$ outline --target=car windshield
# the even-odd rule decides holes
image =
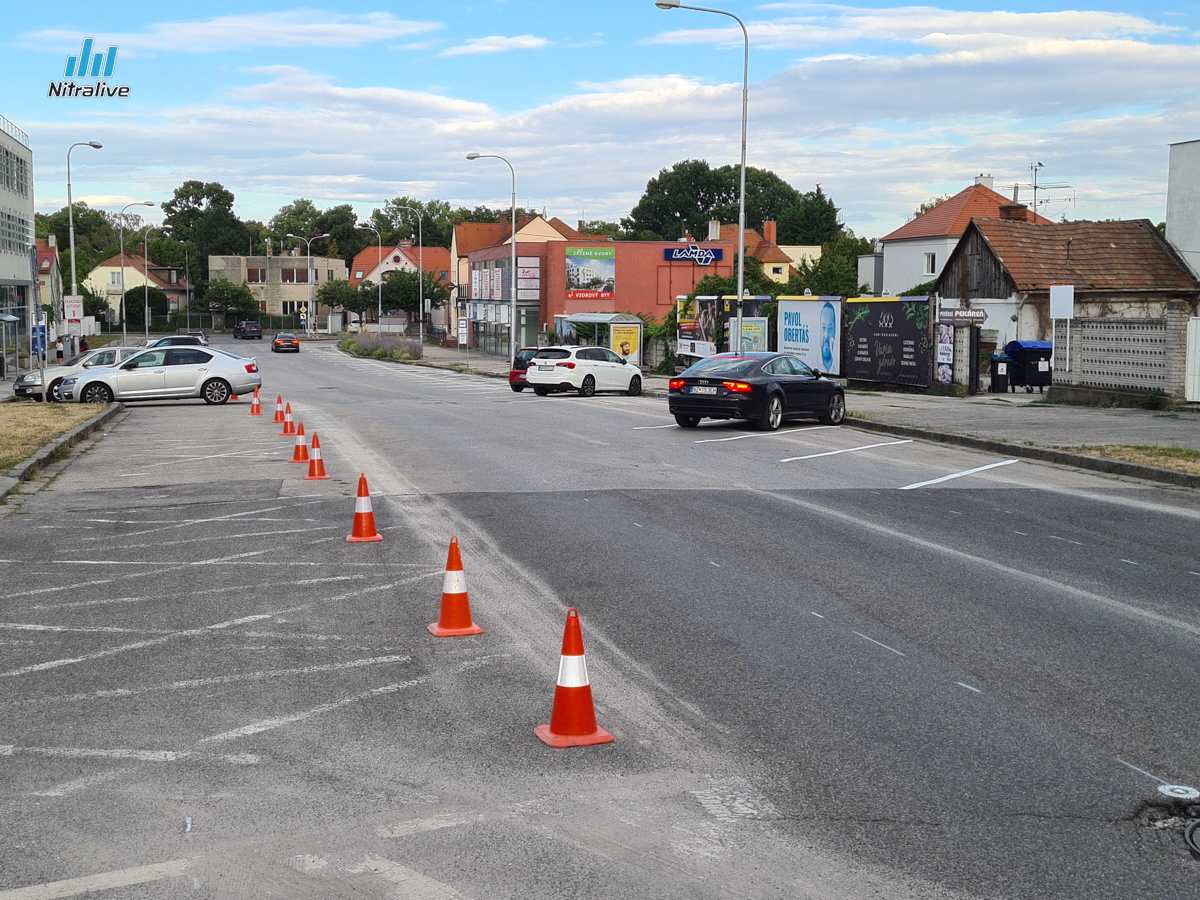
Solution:
[[[527,362],[536,356],[539,351],[535,349],[525,349],[518,352],[517,357],[516,357],[518,361]]]
[[[87,358],[90,351],[86,351],[66,361],[63,365],[70,366],[79,365]]]
[[[537,359],[564,359],[570,357],[570,351],[560,348],[549,348],[538,351],[536,355]]]
[[[761,361],[757,359],[742,357],[716,356],[704,359],[687,369],[683,374],[688,375],[742,374],[748,371]]]

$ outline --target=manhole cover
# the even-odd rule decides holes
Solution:
[[[1181,785],[1160,785],[1158,788],[1159,793],[1174,799],[1185,800],[1195,800],[1200,799],[1200,791],[1189,786]]]

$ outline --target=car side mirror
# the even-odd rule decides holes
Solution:
[[[811,370],[814,378],[820,378],[824,374],[819,370],[814,368]]]
[[[131,370],[136,368],[136,362],[130,362],[122,365],[121,368],[124,370]]]
[[[628,361],[623,357],[619,357],[619,362],[623,365],[627,364]]]

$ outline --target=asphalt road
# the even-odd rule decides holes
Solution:
[[[677,429],[661,399],[514,395],[503,381],[345,357],[328,344],[276,358],[261,344],[228,342],[263,364],[267,416],[197,403],[137,404],[0,524],[0,822],[0,900],[103,893],[105,897],[689,898],[866,897],[1113,898],[1193,896],[1199,871],[1175,828],[1147,828],[1144,812],[1161,782],[1200,785],[1196,748],[1199,632],[1195,494],[842,428],[798,425],[768,436],[736,424]],[[565,610],[579,608],[598,717],[614,744],[556,752],[531,733],[549,717]],[[435,619],[449,536],[460,539],[478,637],[435,640],[423,627]],[[320,440],[331,481],[308,481],[270,417],[277,392]],[[367,473],[383,543],[347,545],[358,473]]]

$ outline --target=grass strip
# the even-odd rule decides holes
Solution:
[[[1085,454],[1124,461],[1196,475],[1200,475],[1200,450],[1181,447],[1150,445],[1096,445],[1094,446],[1061,447],[1057,449],[1080,452]]]
[[[44,445],[90,419],[104,408],[93,404],[73,404],[18,402],[0,403],[0,473],[4,473],[41,449]]]

